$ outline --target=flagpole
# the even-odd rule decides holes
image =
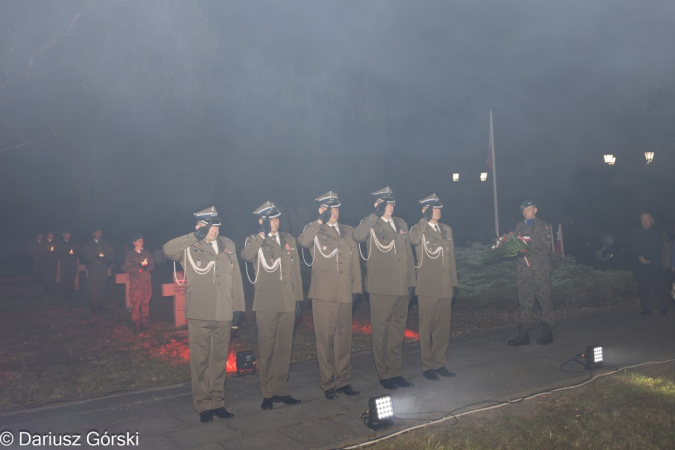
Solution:
[[[499,225],[498,212],[497,191],[496,168],[495,149],[494,140],[493,125],[492,110],[490,110],[490,121],[489,140],[490,154],[492,166],[492,172],[493,189],[494,211],[495,229],[496,237],[500,237]]]

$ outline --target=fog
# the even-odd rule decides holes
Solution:
[[[36,232],[72,228],[78,241],[87,240],[92,226],[102,226],[107,237],[121,243],[140,231],[153,247],[192,228],[192,213],[215,204],[223,219],[221,233],[239,241],[257,229],[252,212],[267,199],[296,212],[313,210],[315,197],[329,190],[340,193],[342,222],[354,225],[372,210],[372,192],[389,185],[397,198],[396,214],[412,225],[420,216],[418,200],[436,192],[444,203],[443,220],[453,227],[458,242],[488,241],[494,233],[491,178],[480,184],[479,173],[486,170],[489,110],[494,117],[501,232],[510,231],[520,218],[518,206],[524,198],[536,198],[541,218],[570,227],[570,242],[596,241],[605,231],[621,235],[638,225],[637,214],[644,208],[652,210],[661,226],[674,219],[675,119],[675,59],[673,55],[675,4],[671,1],[429,1],[114,1],[44,1],[8,0],[0,3],[0,242],[10,261],[20,257]],[[616,167],[603,165],[604,152],[617,156]],[[654,163],[645,166],[643,151],[655,151]],[[460,182],[452,183],[451,173],[460,172]]]

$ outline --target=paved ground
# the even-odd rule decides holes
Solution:
[[[370,351],[353,356],[353,386],[362,393],[352,398],[341,397],[332,401],[325,400],[318,384],[318,367],[314,361],[293,365],[290,379],[292,395],[303,400],[302,404],[294,406],[278,405],[272,411],[261,411],[258,376],[228,378],[226,386],[226,407],[236,417],[201,425],[192,406],[189,383],[45,408],[28,410],[0,416],[0,432],[10,431],[15,439],[10,448],[33,448],[19,445],[20,431],[47,434],[47,439],[66,434],[82,435],[81,448],[89,448],[85,439],[89,432],[116,434],[129,432],[138,436],[139,448],[153,450],[168,449],[275,449],[333,448],[363,441],[378,435],[363,424],[360,414],[366,410],[369,397],[389,392],[379,386]],[[404,376],[415,384],[413,388],[393,390],[395,410],[400,417],[439,417],[439,413],[423,414],[429,412],[444,412],[479,401],[510,398],[556,385],[564,385],[588,376],[564,373],[558,368],[575,354],[582,353],[587,345],[600,344],[605,347],[606,366],[675,358],[675,314],[665,318],[657,314],[644,317],[633,311],[618,310],[561,320],[554,332],[555,343],[549,346],[532,345],[515,349],[506,345],[511,329],[500,329],[451,338],[448,368],[458,374],[457,378],[428,381],[421,376],[418,345],[404,347]],[[421,422],[396,419],[394,429]],[[63,448],[44,444],[38,448]]]

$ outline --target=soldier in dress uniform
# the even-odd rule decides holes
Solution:
[[[71,239],[72,234],[69,230],[65,230],[62,235],[63,239],[60,244],[59,261],[59,270],[61,282],[64,294],[64,301],[75,300],[75,282],[78,271],[78,258],[80,255],[80,246]]]
[[[114,251],[110,244],[102,239],[102,232],[100,228],[95,228],[92,234],[93,239],[84,244],[82,251],[82,256],[87,265],[89,290],[91,295],[91,302],[92,312],[104,311],[105,293],[108,281],[108,276],[109,264],[114,258]]]
[[[254,211],[259,223],[259,233],[249,236],[241,253],[242,259],[253,263],[255,270],[255,291],[253,309],[256,313],[256,320],[258,331],[260,378],[263,400],[261,409],[272,409],[274,403],[296,404],[302,402],[291,397],[288,382],[291,359],[294,323],[302,311],[303,291],[296,240],[289,233],[278,232],[280,212],[273,203],[268,201]]]
[[[300,247],[311,248],[312,261],[312,275],[309,296],[312,300],[313,316],[317,350],[317,356],[320,372],[320,385],[327,399],[331,400],[337,397],[336,393],[343,393],[349,396],[359,394],[351,387],[352,315],[352,306],[353,296],[362,293],[362,277],[357,245],[353,238],[353,230],[350,226],[338,223],[340,203],[337,194],[331,191],[315,199],[321,204],[318,209],[319,215],[317,220],[308,224],[298,238]]]
[[[151,276],[150,272],[154,270],[154,261],[151,253],[143,248],[144,242],[142,234],[137,234],[132,237],[132,241],[134,248],[127,253],[123,266],[123,270],[128,273],[129,279],[129,291],[131,306],[131,317],[134,324],[134,331],[137,333],[148,328],[149,306],[152,295],[152,289]]]
[[[226,377],[226,366],[230,345],[231,326],[236,322],[240,312],[245,310],[243,287],[234,241],[219,235],[221,223],[215,207],[211,207],[193,214],[197,221],[195,231],[167,242],[163,248],[164,253],[169,259],[179,262],[184,270],[185,278],[176,282],[187,283],[185,313],[188,323],[193,405],[199,413],[201,422],[210,422],[214,415],[220,418],[228,418],[234,416],[225,409],[224,394],[224,385]]]
[[[366,284],[366,290],[369,294],[371,314],[372,342],[376,369],[382,386],[388,389],[414,386],[401,375],[402,349],[407,319],[409,301],[414,292],[415,281],[414,263],[407,225],[402,219],[392,216],[395,204],[393,194],[389,186],[373,193],[376,199],[374,212],[362,220],[353,233],[356,242],[366,242],[368,249]]]
[[[551,246],[551,231],[548,223],[536,217],[537,211],[536,203],[532,200],[524,200],[520,206],[524,219],[516,225],[514,233],[519,234],[524,238],[529,240],[527,251],[519,255],[517,262],[517,288],[519,303],[519,318],[518,335],[507,343],[512,346],[530,345],[529,332],[532,322],[532,315],[535,299],[538,300],[541,311],[541,320],[543,327],[543,334],[536,342],[541,345],[547,345],[553,342],[551,329],[554,325],[554,314],[550,294],[551,290],[549,254]]]
[[[33,263],[33,271],[35,279],[35,284],[42,284],[42,245],[43,235],[40,233],[36,235],[36,241],[31,242],[30,251],[32,255]]]
[[[56,292],[58,264],[59,254],[59,245],[54,238],[54,233],[50,230],[42,244],[42,278],[43,292]]]
[[[440,223],[442,204],[435,193],[421,200],[423,217],[410,231],[410,241],[415,248],[418,263],[416,292],[419,308],[419,330],[422,367],[424,378],[431,380],[439,380],[438,374],[444,377],[452,377],[456,375],[446,369],[446,355],[449,342],[452,300],[456,294],[458,285],[455,261],[452,229],[447,225]]]

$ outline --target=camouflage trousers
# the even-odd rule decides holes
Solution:
[[[149,275],[147,278],[131,281],[129,292],[131,307],[131,318],[135,325],[147,325],[149,314],[149,305],[152,294],[152,287]]]
[[[519,321],[523,328],[523,331],[528,332],[531,327],[533,318],[533,311],[535,299],[538,301],[541,311],[541,322],[553,328],[555,320],[551,299],[551,290],[550,273],[548,267],[519,267],[517,273],[517,289],[519,304]]]

